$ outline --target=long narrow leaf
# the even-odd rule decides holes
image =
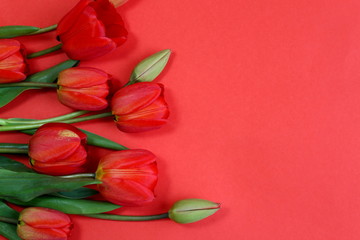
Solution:
[[[64,198],[73,199],[81,199],[96,195],[97,193],[98,195],[98,191],[96,191],[96,190],[84,187],[82,187],[69,192],[59,192],[51,194],[51,195]]]
[[[113,204],[108,202],[79,199],[69,199],[52,196],[41,196],[27,202],[19,201],[12,199],[6,199],[10,202],[22,206],[26,206],[43,207],[50,208],[69,214],[90,214],[101,213],[111,211],[120,208],[121,206]]]
[[[3,222],[0,222],[0,235],[1,235],[10,240],[21,240],[18,236],[16,232],[16,225]],[[0,201],[0,216],[17,220],[19,217],[19,213],[5,204],[3,201]]]
[[[25,165],[22,163],[16,161],[12,159],[8,158],[4,156],[0,156],[0,168],[6,169],[11,171],[20,172],[34,172],[33,170],[29,168]]]
[[[128,149],[128,148],[113,141],[101,136],[85,130],[81,129],[79,129],[87,135],[87,143],[90,145],[106,148],[116,150],[124,150]],[[32,135],[33,134],[36,132],[36,129],[29,129],[27,130],[22,130],[21,132]]]
[[[20,173],[4,169],[0,169],[0,197],[5,198],[10,198],[15,199],[26,202],[31,200],[38,196],[50,193],[62,191],[71,191],[79,188],[86,185],[97,184],[102,182],[96,179],[84,178],[64,178],[45,175],[41,174],[24,172]]]

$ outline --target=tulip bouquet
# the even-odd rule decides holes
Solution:
[[[169,107],[164,98],[164,85],[153,82],[165,67],[171,54],[171,50],[162,50],[139,62],[132,72],[129,81],[122,87],[114,91],[109,83],[111,75],[97,68],[79,66],[81,61],[94,59],[116,49],[126,41],[128,35],[123,21],[116,8],[127,1],[121,0],[80,0],[77,5],[56,24],[46,28],[39,28],[31,26],[0,26],[0,108],[8,104],[22,92],[33,89],[52,88],[56,90],[59,102],[76,111],[67,114],[45,119],[32,119],[16,118],[0,119],[0,131],[20,131],[29,135],[28,143],[0,143],[0,153],[26,155],[29,160],[28,165],[0,155],[0,234],[10,240],[68,239],[73,225],[71,219],[67,214],[75,214],[95,218],[122,221],[145,221],[168,218],[178,223],[191,223],[202,219],[215,213],[221,206],[217,203],[200,199],[187,199],[176,202],[168,212],[155,215],[137,216],[128,216],[105,213],[123,207],[141,206],[152,202],[155,197],[154,191],[158,180],[158,171],[156,157],[152,152],[142,149],[130,149],[118,143],[71,125],[73,123],[101,118],[111,117],[119,130],[128,133],[137,133],[157,129],[167,123],[169,115]],[[39,52],[28,54],[22,43],[11,38],[45,33],[50,31],[56,31],[59,44]],[[27,59],[61,50],[71,59],[32,75],[28,74],[29,65]],[[100,158],[95,171],[89,170],[88,145],[109,149],[113,151]],[[25,208],[19,212],[9,207],[8,203]]]

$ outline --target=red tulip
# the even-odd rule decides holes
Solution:
[[[38,207],[31,207],[23,209],[20,214],[19,221],[17,227],[17,233],[20,238],[24,240],[67,240],[70,234],[72,227],[72,222],[70,218],[65,214],[56,210],[46,208]]]
[[[82,166],[86,163],[87,153],[85,149],[87,135],[71,125],[63,123],[48,123],[39,128],[31,138],[29,144],[29,150],[30,162],[34,170],[38,172],[53,175],[64,175],[82,172],[83,170]]]
[[[159,128],[166,123],[169,115],[168,107],[164,99],[163,92],[164,92],[163,85],[149,82],[141,82],[130,85],[119,90],[115,93],[112,99],[112,112],[115,117],[115,121],[119,130],[126,132],[141,132]]]
[[[5,83],[18,82],[24,80],[26,77],[25,73],[27,70],[27,65],[24,59],[25,51],[22,45],[19,41],[11,39],[0,39],[0,83]]]
[[[103,71],[95,68],[85,67],[74,67],[62,71],[59,75],[57,84],[59,85],[58,91],[58,98],[63,104],[73,108],[81,110],[85,110],[96,111],[105,109],[108,105],[106,98],[109,92],[108,79],[109,81],[109,75]]]
[[[111,202],[119,205],[130,206],[136,206],[150,202],[154,199],[154,191],[157,181],[157,172],[156,156],[147,150],[134,149],[136,150],[124,150],[111,153],[105,156],[100,160],[98,168],[96,172],[96,178],[102,181],[102,184],[98,184],[98,189],[102,196]]]
[[[59,22],[57,29],[57,34],[59,39],[63,44],[62,48],[71,59],[80,60],[87,60],[99,57],[113,50],[124,43],[127,38],[127,32],[124,26],[124,23],[120,15],[118,14],[114,5],[107,0],[80,0],[78,4]]]

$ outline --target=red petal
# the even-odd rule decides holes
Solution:
[[[46,162],[32,161],[32,167],[35,171],[51,175],[63,175],[77,173],[84,172],[84,170],[83,166],[86,162],[87,158],[87,153],[84,147],[80,146],[78,150],[74,152],[74,154],[65,159],[59,159],[58,161],[54,162]]]
[[[58,91],[58,97],[60,102],[67,106],[77,109],[82,110],[97,111],[105,109],[108,105],[107,99],[105,99],[108,94],[108,89],[101,89],[97,90],[91,89],[84,89],[80,90],[74,89],[60,88]]]
[[[50,164],[44,164],[44,166],[35,165],[31,167],[37,172],[42,173],[49,175],[55,176],[59,176],[77,173],[82,173],[85,171],[84,167],[80,166],[78,167],[68,166],[64,167],[60,166],[50,166]]]
[[[153,201],[155,197],[154,196],[153,189],[150,189],[136,182],[132,181],[122,181],[118,182],[113,182],[109,184],[105,183],[98,185],[98,189],[103,197],[109,201],[116,204],[126,206],[137,206]]]
[[[69,27],[67,31],[60,35],[59,36],[61,42],[65,43],[70,40],[74,38],[88,38],[105,37],[105,29],[103,23],[100,22],[97,17],[94,9],[90,7],[86,7],[83,11],[78,17],[74,23]]]
[[[106,37],[107,37],[113,40],[117,45],[118,46],[122,45],[127,39],[128,32],[127,31],[124,27],[120,25],[110,24],[108,25],[106,25]]]
[[[19,41],[11,39],[0,39],[0,60],[4,60],[3,59],[8,57],[19,51],[20,51],[21,45]]]
[[[117,121],[122,122],[132,120],[157,120],[164,119],[168,118],[169,114],[168,108],[166,103],[164,99],[162,98],[158,98],[158,99],[148,106],[137,111],[126,115],[121,115],[117,116]]]
[[[98,0],[88,4],[95,9],[98,19],[105,25],[113,24],[120,25],[124,25],[124,23],[120,15],[117,11],[113,4],[108,0]]]
[[[103,71],[99,69],[88,67],[73,67],[75,68],[71,68],[61,71],[58,77],[58,85],[63,86],[76,88],[80,88],[89,87],[97,85],[106,83],[109,79],[109,75]]]
[[[128,34],[124,26],[124,23],[119,13],[117,12],[115,7],[107,0],[100,0],[102,1],[97,1],[90,4],[96,11],[97,16],[98,18],[103,24],[105,28],[106,33],[106,37],[110,38],[119,46],[125,42]]]
[[[24,72],[26,68],[26,64],[25,64],[23,55],[18,51],[19,52],[17,52],[6,58],[1,60],[0,63],[0,69],[9,70],[19,71]]]
[[[134,133],[147,131],[157,129],[166,124],[167,122],[167,120],[162,119],[159,119],[155,120],[130,120],[121,122],[121,121],[116,122],[116,124],[119,130],[125,132],[130,133]]]
[[[126,150],[114,152],[106,155],[101,159],[99,163],[99,167],[100,167],[105,171],[108,169],[112,169],[135,168],[140,168],[156,162],[156,156],[151,152],[147,150],[139,149],[134,149],[130,150]]]
[[[60,35],[67,31],[68,31],[69,27],[70,29],[76,21],[79,16],[84,10],[85,8],[93,0],[80,0],[77,5],[68,12],[61,20],[58,24],[57,30],[57,34]]]
[[[57,228],[67,226],[71,223],[69,216],[63,213],[56,210],[46,208],[38,207],[28,207],[30,208],[25,208],[20,214],[20,220],[33,227],[41,228],[45,228],[50,227]]]
[[[88,60],[96,58],[101,56],[115,49],[117,45],[110,39],[105,37],[93,38],[81,37],[77,37],[65,42],[64,43],[62,48],[69,57],[69,58],[77,60]]]
[[[123,115],[131,113],[137,111],[138,109],[146,107],[152,103],[162,94],[163,90],[160,84],[144,82],[133,84],[119,90],[115,93],[112,99],[112,111],[114,115]]]
[[[26,75],[24,73],[15,71],[5,70],[1,70],[0,68],[0,83],[5,83],[18,82],[23,80],[26,79]]]
[[[71,226],[59,229],[39,228],[41,229],[31,227],[31,226],[24,225],[22,226],[18,226],[17,231],[17,233],[21,239],[32,240],[67,240],[70,234],[71,228]]]

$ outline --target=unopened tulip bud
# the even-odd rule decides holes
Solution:
[[[62,71],[59,75],[57,85],[58,83],[59,87],[57,91],[59,100],[65,105],[75,109],[81,110],[96,111],[103,110],[108,106],[107,97],[109,93],[109,89],[108,82],[110,76],[102,70],[94,68],[88,67],[74,67]]]
[[[115,115],[115,121],[118,129],[124,132],[134,133],[157,129],[166,124],[169,113],[168,106],[164,98],[164,89],[162,84],[147,82],[139,82],[122,88],[115,93],[113,97],[111,106],[113,115]]]
[[[102,183],[98,185],[98,190],[105,199],[116,204],[126,206],[138,206],[153,201],[155,197],[154,194],[154,189],[157,183],[158,176],[157,175],[158,171],[156,161],[156,156],[147,150],[137,149],[118,151],[108,154],[101,158],[96,173],[96,178],[102,181]]]
[[[86,146],[86,140],[87,136],[77,128],[69,124],[61,123],[48,123],[39,128],[30,139],[29,144],[29,153],[31,166],[35,171],[51,175],[63,175],[83,172],[83,166],[86,162],[87,157]]]
[[[169,218],[174,221],[178,223],[182,223],[182,224],[195,222],[203,219],[213,214],[220,209],[220,204],[206,200],[198,199],[184,199],[186,200],[181,200],[177,202],[173,205],[169,211]]]
[[[17,233],[20,238],[24,240],[66,240],[69,238],[72,227],[72,222],[70,218],[65,214],[56,210],[46,208],[38,207],[30,207],[24,209],[20,214],[17,229]]]
[[[19,41],[12,39],[0,39],[0,83],[9,83],[22,81],[26,78],[27,66],[25,59],[25,51],[22,45]]]

